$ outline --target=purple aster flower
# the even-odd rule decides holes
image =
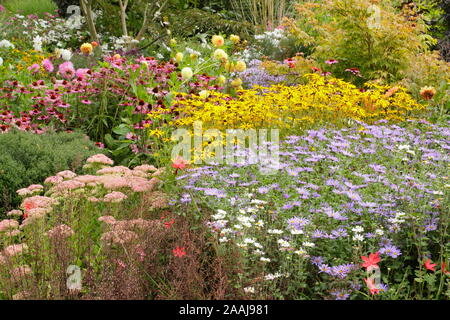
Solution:
[[[262,187],[258,188],[258,193],[263,194],[267,194],[270,190],[270,188],[268,187]]]
[[[311,263],[315,265],[318,265],[323,264],[324,260],[324,258],[319,256],[312,256],[311,259]]]
[[[401,255],[401,251],[396,247],[392,245],[388,245],[383,247],[379,250],[380,254],[383,254],[389,256],[393,258],[396,258]]]
[[[350,294],[349,295],[348,291],[342,290],[334,290],[330,292],[333,297],[334,295],[335,300],[347,300],[349,298]]]

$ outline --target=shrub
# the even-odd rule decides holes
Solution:
[[[18,204],[19,199],[15,191],[34,183],[40,183],[48,176],[65,169],[78,170],[81,166],[83,160],[93,153],[99,150],[90,142],[86,136],[80,133],[55,133],[39,135],[29,132],[15,131],[11,131],[7,133],[0,134],[0,143],[1,147],[0,158],[0,215]]]
[[[441,116],[446,112],[450,112],[450,97],[449,93],[450,87],[450,63],[445,61],[440,57],[439,52],[432,52],[428,53],[419,54],[405,74],[405,78],[400,83],[400,85],[405,86],[411,93],[414,98],[418,100],[424,99],[421,97],[420,92],[423,87],[433,87],[436,89],[436,93],[430,102],[430,104],[433,108],[434,116]]]
[[[426,47],[425,42],[430,41],[430,37],[423,34],[425,28],[422,20],[411,21],[394,10],[387,1],[373,6],[371,0],[328,0],[330,1],[307,2],[297,5],[298,17],[296,21],[286,19],[286,25],[304,44],[312,46],[314,50],[312,54],[317,61],[325,61],[331,59],[335,59],[341,62],[333,72],[336,76],[351,79],[360,84],[370,79],[382,79],[388,81],[399,80],[416,54]],[[358,68],[361,72],[362,78],[353,78],[345,69]]]
[[[206,33],[210,35],[217,34],[234,34],[238,35],[242,38],[248,38],[253,32],[253,25],[247,22],[242,22],[224,19],[217,15],[198,9],[190,9],[186,10],[169,12],[169,21],[172,26],[174,35],[181,37],[190,37],[202,33]]]

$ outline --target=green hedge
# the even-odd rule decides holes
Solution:
[[[46,177],[53,175],[58,172],[67,169],[77,171],[81,168],[85,159],[91,155],[101,151],[83,133],[51,133],[39,135],[27,132],[16,131],[0,134],[0,218],[7,211],[17,206],[21,202],[15,191],[33,184],[42,183]]]

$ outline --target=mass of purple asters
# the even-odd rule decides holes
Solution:
[[[209,207],[214,210],[222,209],[228,212],[233,222],[233,214],[239,215],[239,209],[254,208],[253,212],[255,221],[261,220],[265,222],[264,227],[258,227],[258,233],[265,239],[256,239],[264,243],[270,237],[279,240],[281,235],[264,232],[270,229],[281,229],[292,237],[288,241],[297,249],[306,249],[309,255],[322,255],[322,261],[310,259],[320,273],[325,273],[339,279],[346,278],[352,269],[353,264],[329,265],[324,259],[338,259],[343,262],[353,261],[352,247],[355,243],[353,227],[362,226],[363,244],[379,246],[380,253],[386,257],[400,259],[404,250],[400,245],[399,237],[407,237],[412,224],[423,232],[438,233],[445,194],[444,183],[441,177],[448,176],[450,141],[450,129],[421,121],[399,125],[380,122],[371,126],[360,122],[353,128],[323,128],[307,131],[301,136],[288,136],[280,145],[280,169],[273,175],[261,174],[262,163],[246,161],[236,165],[216,164],[190,169],[176,179],[181,187],[187,191],[198,203]],[[420,220],[406,219],[397,223],[395,217],[398,212],[420,214]],[[186,206],[190,197],[184,192],[180,192],[177,205]],[[416,156],[405,159],[406,152],[402,145],[410,145]],[[315,243],[312,248],[300,248],[305,241]],[[255,207],[252,200],[264,201],[266,205]],[[380,235],[375,231],[381,227],[385,235]],[[295,234],[294,229],[303,231]],[[253,232],[250,226],[247,232]]]
[[[277,84],[285,81],[287,77],[280,75],[281,76],[272,75],[259,65],[263,62],[255,59],[255,60],[250,61],[245,71],[239,74],[245,86],[251,88],[256,85],[267,87],[273,84]]]

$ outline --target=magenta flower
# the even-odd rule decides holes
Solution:
[[[84,80],[87,74],[90,69],[86,68],[81,68],[76,70],[75,74],[77,78],[82,78],[80,79]]]
[[[61,76],[67,79],[72,79],[75,75],[75,70],[73,65],[72,62],[68,61],[66,62],[65,62],[60,65],[59,66],[59,72]]]
[[[330,65],[338,63],[339,61],[332,59],[328,60],[326,60],[325,63]]]
[[[28,67],[28,70],[32,72],[34,74],[38,72],[40,68],[39,64],[36,64],[36,63]]]
[[[45,59],[44,61],[43,59],[42,65],[44,69],[48,72],[52,72],[54,71],[54,67],[50,60],[49,59]]]

